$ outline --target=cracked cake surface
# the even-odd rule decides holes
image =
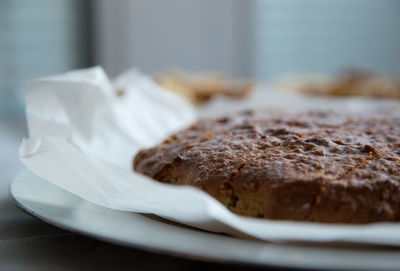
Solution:
[[[190,185],[200,188],[218,200],[234,213],[247,216],[274,219],[342,223],[364,223],[382,221],[400,221],[400,114],[393,112],[359,115],[347,113],[321,112],[308,111],[293,113],[270,111],[250,111],[218,119],[201,120],[185,130],[175,133],[153,148],[141,150],[134,159],[134,170],[162,182],[181,185]]]

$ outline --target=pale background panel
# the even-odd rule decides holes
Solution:
[[[255,4],[254,28],[255,34],[254,43],[255,69],[255,76],[259,78],[269,78],[286,73],[307,72],[336,73],[349,68],[361,68],[388,75],[392,75],[400,72],[400,1],[394,0],[366,0],[360,1],[338,0],[271,0],[267,1],[257,0]]]
[[[103,65],[112,76],[130,67],[136,66],[146,73],[153,74],[168,68],[173,67],[195,71],[214,70],[220,70],[232,75],[241,76],[251,75],[252,69],[251,57],[252,36],[250,13],[254,10],[252,1],[208,0],[201,1],[193,0],[172,0],[168,1],[158,0],[119,0],[113,1],[101,0],[95,2],[96,44],[95,53],[98,63]]]

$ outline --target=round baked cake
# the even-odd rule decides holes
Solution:
[[[134,160],[134,170],[164,183],[195,186],[210,194],[236,214],[270,219],[340,223],[364,223],[382,221],[400,221],[400,115],[395,113],[385,113],[368,115],[342,114],[330,112],[316,112],[286,113],[267,111],[249,111],[233,116],[210,120],[201,120],[190,127],[167,138],[157,146],[139,151]]]

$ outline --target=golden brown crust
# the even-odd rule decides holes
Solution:
[[[295,114],[287,114],[265,111],[263,112],[246,112],[233,117],[200,121],[189,128],[173,135],[156,147],[140,151],[134,159],[134,169],[157,180],[169,183],[192,185],[205,191],[216,198],[235,213],[248,216],[291,220],[329,222],[362,223],[381,221],[400,221],[400,116],[396,113],[377,114],[369,116],[361,116],[320,112],[306,112]]]

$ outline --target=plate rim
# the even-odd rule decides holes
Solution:
[[[254,262],[246,261],[235,259],[222,259],[218,256],[214,257],[191,254],[191,253],[183,251],[171,250],[161,248],[145,244],[144,242],[140,243],[125,242],[111,237],[99,235],[95,233],[64,224],[58,222],[42,215],[26,206],[17,198],[19,197],[14,194],[15,184],[20,176],[25,173],[31,174],[40,179],[47,182],[47,183],[60,189],[67,193],[73,194],[65,190],[56,186],[37,176],[34,173],[27,169],[21,169],[14,177],[9,186],[9,194],[11,199],[18,208],[27,214],[46,223],[56,227],[60,229],[75,233],[104,242],[129,248],[138,249],[147,252],[193,260],[218,263],[222,264],[225,263],[248,266],[250,265],[256,267],[287,268],[295,270],[301,270],[306,268],[312,270],[311,268],[305,267],[303,268],[288,264],[288,266],[276,263]],[[191,227],[192,226],[186,226],[188,227],[201,232],[209,234],[222,235]],[[234,239],[241,240],[241,239],[234,237],[228,237]],[[180,223],[172,222],[176,225]],[[82,201],[87,201],[81,198],[80,198]],[[144,214],[137,213],[140,215],[146,215]],[[180,226],[174,225],[178,227]]]
[[[36,178],[69,194],[73,194],[63,189],[52,184],[44,179],[37,176],[34,173],[27,169],[23,169],[14,177],[9,187],[9,193],[16,206],[26,213],[47,223],[62,229],[98,240],[121,246],[143,250],[152,253],[167,255],[200,261],[220,263],[226,263],[258,267],[285,268],[315,270],[315,269],[332,270],[333,268],[341,270],[348,270],[349,268],[338,266],[334,266],[330,267],[326,266],[320,266],[314,263],[296,263],[289,260],[283,264],[281,261],[254,261],[241,259],[223,258],[220,256],[194,254],[191,252],[179,250],[175,247],[167,249],[162,247],[158,247],[144,242],[130,242],[104,235],[101,235],[95,232],[91,232],[90,229],[86,230],[66,224],[61,223],[55,219],[51,219],[24,205],[23,199],[19,199],[18,193],[16,193],[16,184],[19,182],[26,182],[25,178],[30,176]],[[245,240],[235,237],[221,235],[223,234],[214,233],[196,229],[189,226],[190,230],[202,232],[202,234],[215,235],[222,237],[231,238],[237,241],[252,242],[259,242],[267,246],[272,246],[275,244],[273,243],[258,241]],[[88,203],[98,207],[113,211],[115,211],[89,202]],[[399,262],[399,266],[397,269],[391,268],[394,270],[400,270],[400,259]],[[179,224],[172,225],[179,228]],[[82,201],[87,202],[85,199],[80,198]],[[361,267],[352,269],[360,269]]]

